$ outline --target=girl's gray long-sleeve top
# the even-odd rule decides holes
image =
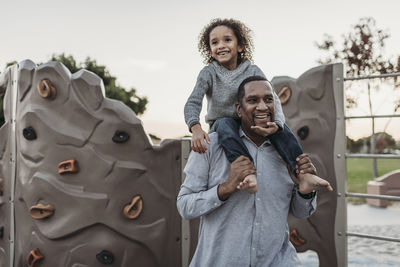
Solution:
[[[205,118],[207,123],[211,125],[217,118],[228,117],[237,118],[235,104],[237,101],[237,94],[239,86],[243,80],[248,77],[257,75],[260,76],[265,77],[264,73],[260,69],[260,68],[246,60],[240,64],[235,70],[229,70],[221,66],[215,61],[204,67],[199,73],[196,84],[184,107],[184,111],[185,121],[188,126],[190,131],[191,127],[199,122],[199,118],[202,107],[202,102],[205,94],[207,99],[207,114]],[[285,120],[280,101],[276,94],[274,92],[275,112],[275,121],[282,129],[285,122]]]

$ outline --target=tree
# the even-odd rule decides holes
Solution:
[[[396,72],[400,72],[400,56],[397,56],[397,60],[389,59],[384,56],[385,41],[390,37],[388,30],[379,29],[376,25],[376,20],[370,17],[360,19],[350,32],[342,35],[341,46],[339,49],[332,36],[325,34],[324,39],[321,43],[316,43],[316,46],[327,53],[327,57],[318,59],[317,62],[323,64],[338,62],[342,62],[344,65],[346,76],[350,77],[355,76],[360,76],[378,74],[384,74]],[[349,94],[346,94],[347,108],[355,107],[357,103],[355,98]],[[382,80],[386,83],[391,84],[396,88],[400,87],[400,83],[396,77]],[[395,112],[400,106],[400,100],[398,100],[394,108]],[[374,88],[379,89],[376,84]],[[374,85],[372,81],[370,84]]]
[[[72,55],[67,56],[64,54],[57,55],[53,54],[50,60],[53,61],[58,61],[62,63],[69,69],[71,73],[75,73],[81,69],[86,69],[94,73],[100,77],[103,81],[105,88],[105,93],[107,97],[121,101],[130,108],[139,116],[145,112],[148,101],[147,97],[141,97],[136,94],[136,89],[132,88],[128,90],[122,87],[117,84],[117,78],[111,75],[107,69],[106,66],[97,64],[96,60],[92,59],[88,57],[83,63],[78,64]],[[0,109],[0,125],[3,125],[5,121],[4,120],[3,108]],[[1,107],[3,107],[3,96],[1,96],[0,101]],[[7,64],[7,67],[16,63],[18,63],[14,61]]]
[[[385,41],[390,37],[389,31],[376,28],[376,21],[370,16],[365,18],[361,18],[349,33],[342,35],[342,47],[338,48],[332,36],[325,34],[324,40],[320,44],[316,43],[317,47],[322,50],[327,52],[328,56],[318,60],[318,63],[325,64],[339,61],[343,63],[345,70],[346,76],[363,76],[377,74],[385,74],[389,73],[400,72],[400,56],[397,56],[397,60],[389,59],[384,56]],[[345,93],[347,102],[346,107],[351,108],[357,106],[356,95],[350,95],[354,93],[348,82]],[[371,87],[379,91],[380,85],[376,80],[368,80],[367,85],[370,115],[374,115],[373,112],[371,96]],[[371,154],[375,153],[376,146],[375,127],[375,119],[372,118]],[[395,89],[400,87],[400,83],[396,77],[388,79],[381,79],[384,83],[392,85]],[[376,159],[373,159],[373,175],[377,178],[377,168]],[[400,108],[400,98],[394,102],[394,113]]]

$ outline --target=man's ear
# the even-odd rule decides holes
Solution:
[[[242,116],[241,112],[241,108],[240,103],[237,102],[236,105],[236,111],[239,118],[243,117]]]

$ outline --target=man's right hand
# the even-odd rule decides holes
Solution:
[[[200,124],[196,124],[191,127],[192,134],[191,145],[191,149],[196,152],[202,154],[206,152],[207,151],[207,147],[204,140],[206,140],[208,144],[210,144],[210,140],[208,135],[202,128]]]
[[[256,170],[253,164],[250,159],[244,156],[240,156],[231,164],[230,175],[228,179],[223,183],[219,185],[218,190],[218,195],[220,199],[224,201],[229,198],[229,196],[238,190],[238,186],[248,175],[252,174],[256,174]]]

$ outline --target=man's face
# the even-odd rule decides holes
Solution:
[[[267,123],[274,121],[275,108],[274,103],[274,99],[271,86],[269,82],[265,81],[253,81],[246,84],[244,88],[245,93],[242,99],[240,104],[237,105],[237,111],[238,115],[241,119],[241,126],[244,131],[247,135],[251,134],[252,135],[256,134],[252,128],[251,130],[251,126],[259,126],[264,128],[268,127]]]

